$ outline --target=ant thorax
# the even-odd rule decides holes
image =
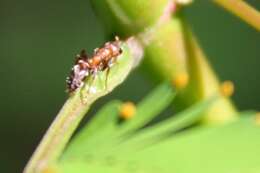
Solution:
[[[80,54],[76,56],[76,61],[71,71],[71,72],[70,76],[66,79],[68,93],[69,92],[70,93],[83,86],[84,85],[84,81],[87,76],[91,76],[95,77],[98,71],[103,71],[110,68],[114,63],[119,55],[122,53],[122,49],[120,47],[120,42],[118,37],[115,38],[117,39],[113,42],[108,42],[101,48],[99,48],[95,49],[93,56],[89,59],[83,49]]]

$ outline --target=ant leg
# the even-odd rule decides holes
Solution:
[[[82,87],[80,88],[84,88],[88,85],[87,94],[85,90],[81,90],[80,93],[80,97],[83,104],[86,104],[87,102],[87,97],[89,93],[90,95],[91,91],[91,87],[95,79],[95,75],[91,76],[89,76],[90,78],[88,80],[88,82],[85,82],[84,83]],[[88,84],[86,83],[90,83]]]
[[[114,64],[115,62],[116,64],[116,60],[117,59],[113,58],[108,62],[106,74],[105,85],[105,89],[107,89],[108,78],[110,70],[110,69]]]
[[[114,58],[110,61],[112,61],[110,67],[112,67],[114,65],[118,64],[117,57]]]
[[[85,98],[84,92],[81,90],[80,91],[80,99],[83,104],[87,103],[86,102],[84,98]],[[85,81],[79,89],[81,89],[85,87],[86,85]]]
[[[90,93],[91,93],[91,88],[96,78],[98,70],[96,67],[95,69],[93,69],[92,77],[90,82],[89,87],[87,92]]]
[[[86,100],[85,96],[82,90],[80,92],[80,99],[82,104],[86,104],[87,103]]]
[[[106,71],[105,85],[105,90],[107,90],[108,82],[108,78],[110,70],[110,66]]]

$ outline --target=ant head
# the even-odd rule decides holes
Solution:
[[[80,55],[81,58],[86,59],[87,59],[87,57],[86,50],[84,49],[82,49]]]

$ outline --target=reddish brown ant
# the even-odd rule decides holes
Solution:
[[[114,63],[119,55],[122,53],[122,49],[120,47],[120,41],[118,37],[115,37],[115,41],[111,42],[107,42],[102,48],[99,48],[95,49],[93,56],[90,58],[88,58],[84,50],[81,51],[80,55],[77,55],[76,58],[75,64],[72,69],[70,76],[68,77],[66,81],[67,85],[67,90],[70,94],[71,93],[84,85],[84,80],[85,80],[87,76],[91,75],[95,77],[98,71],[103,71],[107,69],[107,75],[108,73],[110,68]]]

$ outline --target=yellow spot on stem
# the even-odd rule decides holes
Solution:
[[[45,168],[42,172],[43,173],[58,173],[57,169],[56,169],[53,167],[49,167]]]
[[[232,81],[225,81],[221,84],[220,89],[220,93],[225,97],[229,97],[233,95],[234,91],[234,85]]]
[[[132,102],[126,102],[124,103],[123,103],[120,109],[120,117],[126,120],[130,119],[135,115],[136,111],[136,107],[134,103]]]
[[[256,112],[255,118],[255,122],[257,126],[260,126],[260,112],[258,112],[257,114]]]
[[[178,89],[182,89],[186,87],[189,81],[189,75],[186,73],[182,73],[180,74],[179,74],[174,78],[172,82],[174,86]]]

